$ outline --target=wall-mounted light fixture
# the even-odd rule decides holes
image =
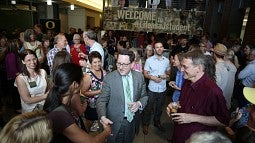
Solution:
[[[11,0],[11,4],[15,5],[16,4],[16,0]]]
[[[71,10],[74,10],[74,4],[71,4],[70,7]]]
[[[47,0],[47,5],[52,5],[52,0]]]

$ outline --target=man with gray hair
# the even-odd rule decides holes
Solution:
[[[88,31],[84,31],[83,36],[85,44],[90,47],[90,49],[89,53],[93,52],[91,51],[95,51],[99,52],[102,58],[101,60],[102,62],[102,68],[104,65],[104,51],[102,46],[97,42],[96,41],[96,33],[92,30],[86,30]]]
[[[47,57],[48,65],[52,71],[53,60],[57,52],[64,50],[66,50],[69,54],[70,52],[70,48],[68,51],[67,47],[71,48],[68,45],[67,40],[64,34],[63,33],[59,33],[59,34],[55,36],[54,41],[54,48],[53,48],[47,53]]]
[[[223,95],[222,91],[210,77],[209,73],[215,69],[208,69],[208,64],[206,60],[206,56],[201,52],[196,51],[192,51],[187,53],[183,54],[183,58],[181,62],[181,69],[184,73],[184,79],[186,79],[183,84],[180,97],[178,103],[171,102],[167,108],[167,112],[174,122],[173,143],[183,143],[190,137],[192,133],[199,131],[214,131],[218,128],[215,126],[225,126],[229,124],[229,114],[227,108],[225,99]]]
[[[193,134],[192,135],[185,143],[232,143],[230,139],[223,135],[219,132],[197,132]]]

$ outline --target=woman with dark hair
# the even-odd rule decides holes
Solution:
[[[52,121],[54,137],[52,142],[75,142],[79,143],[84,142],[104,142],[106,138],[111,134],[111,129],[109,125],[103,124],[105,130],[101,133],[94,137],[91,136],[79,127],[81,120],[77,118],[77,113],[75,108],[74,110],[73,97],[80,97],[80,90],[82,86],[83,80],[83,72],[79,66],[72,63],[65,63],[58,66],[56,71],[54,72],[53,79],[53,86],[49,93],[44,106],[44,110],[49,113],[48,118]],[[81,106],[85,109],[86,107],[86,102],[82,103],[80,99],[80,104],[75,104]]]
[[[7,78],[8,90],[8,96],[10,96],[11,97],[13,102],[12,103],[14,107],[17,112],[21,112],[21,108],[18,90],[17,89],[14,85],[15,79],[17,75],[20,71],[20,68],[21,62],[19,58],[18,49],[18,42],[16,38],[15,40],[11,40],[8,42],[8,46],[7,53],[5,57],[5,66]]]
[[[54,75],[54,71],[56,70],[58,66],[64,63],[72,63],[72,58],[70,54],[68,52],[64,51],[61,51],[57,52],[54,58],[52,68],[52,74],[50,75]]]
[[[119,52],[123,49],[127,49],[127,42],[122,40],[120,40],[119,42],[118,40],[116,47],[118,48],[115,49],[114,56],[117,61],[117,56]]]
[[[38,59],[41,64],[44,61],[45,57],[42,47],[42,43],[41,42],[36,40],[36,36],[34,31],[31,29],[27,29],[24,33],[24,44],[23,42],[24,49],[29,49],[35,52]]]
[[[91,127],[94,121],[98,120],[98,117],[96,109],[96,103],[98,96],[101,92],[102,85],[103,81],[103,78],[106,74],[106,72],[102,70],[101,65],[102,67],[101,56],[97,51],[92,51],[94,52],[91,52],[88,58],[89,58],[89,60],[91,67],[89,72],[85,74],[84,79],[84,84],[82,88],[82,92],[87,98],[88,96],[87,100],[88,106],[85,112],[85,118],[87,119],[86,124],[87,129],[89,130]]]
[[[55,56],[53,61],[51,77],[55,74],[55,72],[61,64],[68,63],[72,63],[72,58],[70,54],[68,52],[64,51],[61,51],[57,52]],[[76,120],[77,119],[78,119],[82,121],[81,116],[82,116],[85,111],[86,107],[87,106],[79,106],[81,105],[81,101],[79,100],[85,100],[85,98],[82,94],[82,96],[73,96],[72,100],[72,104],[69,106],[72,106],[75,111],[75,112],[77,116]],[[81,128],[85,130],[86,132],[85,125],[82,123],[84,122],[80,122],[80,124]]]
[[[50,44],[51,44],[50,41],[51,43],[50,39],[51,41],[50,37],[46,36],[43,36],[42,41],[42,49],[43,55],[47,55],[48,51],[49,53],[50,48],[52,48]],[[49,76],[50,73],[50,69],[48,65],[47,58],[44,58],[41,64],[41,67],[46,70],[46,71]]]
[[[182,85],[183,85],[185,79],[184,78],[184,73],[185,72],[181,71],[181,67],[182,53],[176,53],[174,56],[173,60],[172,61],[172,66],[176,68],[177,69],[176,72],[175,81],[171,81],[168,83],[170,87],[172,87],[174,90],[172,97],[172,101],[175,102],[179,101],[180,94]]]
[[[212,80],[216,82],[216,77],[215,73],[216,69],[215,65],[215,61],[212,56],[206,55],[204,57],[205,63],[205,67],[204,71],[211,79]]]
[[[117,44],[117,50],[118,52],[123,49],[126,49],[127,48],[127,44],[126,41],[119,41]]]
[[[15,81],[15,85],[18,89],[20,95],[22,108],[22,113],[29,112],[30,112],[34,109],[37,104],[43,105],[46,98],[48,94],[48,80],[46,71],[40,68],[39,62],[37,57],[34,51],[27,49],[25,49],[20,55],[23,64],[22,65],[21,73],[17,76]]]

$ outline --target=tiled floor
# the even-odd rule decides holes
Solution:
[[[170,119],[167,115],[165,111],[167,105],[170,101],[170,96],[167,96],[165,104],[161,118],[161,122],[163,126],[166,130],[167,131],[163,132],[159,131],[155,126],[154,128],[153,121],[151,121],[151,123],[149,127],[149,131],[148,135],[144,135],[142,131],[142,126],[140,127],[140,131],[138,135],[139,136],[135,136],[134,143],[168,143],[167,138],[171,138],[172,134],[173,125]]]

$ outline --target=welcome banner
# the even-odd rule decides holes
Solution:
[[[141,31],[150,32],[165,33],[188,34],[195,34],[198,30],[201,31],[203,26],[204,21],[205,13],[204,11],[182,11],[171,9],[156,9],[134,8],[125,8],[109,7],[105,7],[104,12],[104,30],[116,30],[133,31],[137,31],[137,32]]]

